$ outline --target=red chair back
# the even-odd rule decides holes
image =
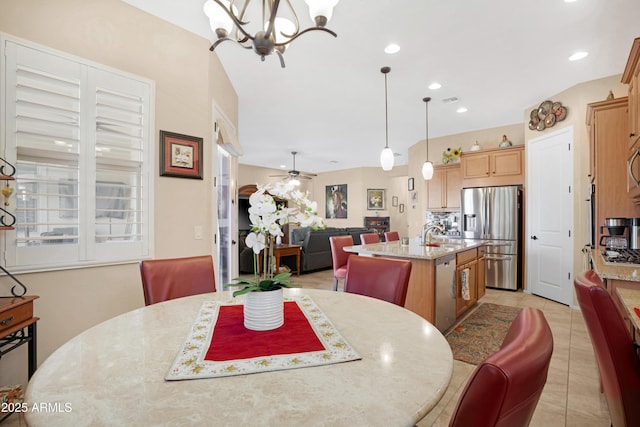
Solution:
[[[609,292],[604,288],[604,284],[592,269],[574,278],[574,286],[576,290],[577,297],[593,346],[600,375],[602,388],[607,402],[612,426],[640,426],[640,359],[637,354],[629,331]]]
[[[339,236],[330,236],[329,238],[331,249],[333,269],[335,282],[334,283],[334,290],[337,290],[338,284],[338,280],[346,278],[347,262],[351,254],[343,250],[344,247],[354,245],[353,237],[350,235],[341,235]]]
[[[386,301],[400,306],[404,306],[407,292],[411,269],[412,265],[410,261],[405,261],[395,260],[377,257],[359,256],[351,256],[348,261],[344,289],[347,292],[368,296]]]
[[[380,241],[379,235],[376,233],[362,233],[360,237],[363,244],[379,243]]]
[[[542,312],[534,308],[524,308],[513,321],[499,350],[480,363],[475,369],[468,381],[460,397],[449,426],[463,427],[472,426],[476,427],[493,426],[507,427],[528,426],[546,382],[553,346],[553,337],[549,326]]]
[[[145,301],[145,305],[150,305],[172,299],[204,293],[214,292],[216,289],[212,255],[181,258],[150,260],[140,261],[140,269]]]
[[[399,233],[396,231],[390,231],[384,233],[385,239],[387,242],[394,241],[398,241],[400,240]]]

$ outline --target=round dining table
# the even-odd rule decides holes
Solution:
[[[242,297],[233,298],[230,291],[217,292],[176,299],[144,307],[125,313],[86,330],[63,345],[47,358],[29,381],[25,394],[25,420],[29,426],[261,426],[323,426],[412,426],[429,412],[442,397],[451,379],[453,367],[452,352],[445,338],[433,325],[411,311],[383,301],[350,293],[296,288],[285,290],[285,298],[306,295],[322,310],[345,340],[357,351],[362,359],[342,363],[214,378],[167,381],[165,377],[204,303],[210,301],[234,304],[242,301]]]

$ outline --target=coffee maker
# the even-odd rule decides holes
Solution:
[[[629,249],[640,249],[640,218],[629,218],[628,239],[629,245]]]
[[[629,227],[629,220],[626,218],[605,218],[605,225],[600,227],[600,233],[604,233],[605,227],[608,231],[610,235],[601,235],[599,244],[609,249],[626,249],[628,246],[628,237],[625,235]],[[639,223],[638,222],[640,228],[640,221]]]

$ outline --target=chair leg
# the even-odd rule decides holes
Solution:
[[[335,278],[334,285],[334,291],[337,291],[338,289],[338,278]]]

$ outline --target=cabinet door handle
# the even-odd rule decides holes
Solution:
[[[638,156],[640,155],[640,150],[636,150],[636,151],[632,157],[629,161],[628,166],[628,173],[634,182],[636,186],[640,187],[640,180],[638,180],[633,173],[633,164]]]

